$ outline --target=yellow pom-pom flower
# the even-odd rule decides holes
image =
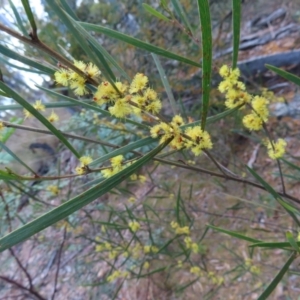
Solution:
[[[115,106],[109,107],[109,111],[111,114],[112,115],[118,118],[123,118],[132,113],[132,109],[131,105],[128,104],[127,97],[117,100],[114,105]]]
[[[129,93],[130,91],[130,94],[138,93],[139,92],[146,88],[146,87],[148,83],[148,77],[141,73],[137,73],[134,78],[130,86]]]
[[[200,268],[196,266],[194,266],[190,268],[190,273],[194,274],[198,276],[201,276],[202,272]]]
[[[263,125],[263,121],[260,117],[253,113],[252,113],[245,116],[244,117],[242,121],[243,121],[244,126],[250,130],[252,130],[256,131],[262,129]]]
[[[39,111],[45,111],[45,105],[41,103],[43,102],[40,100],[36,100],[34,104],[33,105],[34,108]]]
[[[140,228],[140,224],[136,221],[130,221],[128,225],[132,232],[137,232]]]
[[[59,84],[63,85],[64,86],[68,86],[70,78],[70,74],[68,70],[62,68],[60,69],[58,70],[60,71],[56,71],[54,75],[55,79],[55,81]]]
[[[53,111],[51,113],[47,118],[48,121],[52,123],[59,120],[59,116]]]
[[[282,157],[285,153],[285,149],[287,144],[285,140],[280,138],[280,139],[277,140],[277,142],[269,142],[267,146],[268,152],[269,157],[274,160]],[[272,145],[273,143],[273,147]]]
[[[79,159],[80,161],[83,165],[87,165],[91,163],[92,162],[92,158],[89,156],[83,156]]]

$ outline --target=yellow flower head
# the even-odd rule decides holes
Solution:
[[[224,78],[228,77],[230,73],[230,70],[228,66],[227,65],[223,65],[220,69],[219,72],[220,76]]]
[[[91,163],[92,162],[92,158],[89,156],[83,156],[79,159],[80,161],[83,165],[87,165]]]
[[[173,229],[176,229],[180,227],[178,223],[174,221],[173,220],[170,224]]]
[[[75,172],[79,175],[82,175],[86,173],[86,167],[84,166],[78,166],[75,168]]]
[[[179,227],[175,229],[175,233],[178,235],[184,234],[188,235],[190,234],[190,230],[188,226],[183,226],[185,227]]]
[[[265,122],[268,120],[269,112],[268,107],[269,101],[264,97],[259,96],[255,96],[252,101],[251,104],[251,105],[254,110],[256,114],[258,114],[261,119]]]
[[[136,198],[134,197],[130,197],[128,200],[128,202],[133,203],[137,202],[136,201]]]
[[[74,90],[74,93],[79,96],[82,96],[89,93],[87,87],[86,89],[85,80],[84,78],[79,76],[76,80],[72,80],[70,83],[70,88]]]
[[[147,260],[143,265],[143,268],[146,270],[150,268],[150,264]]]
[[[110,161],[113,168],[122,166],[122,163],[124,159],[124,156],[123,155],[119,155],[117,156],[116,156],[110,159]]]
[[[147,105],[145,106],[145,110],[150,113],[155,114],[159,113],[162,107],[161,101],[157,99],[156,100],[151,102]]]
[[[0,121],[0,130],[3,130],[5,126],[4,125],[2,121]]]
[[[146,88],[146,86],[148,82],[148,77],[141,73],[137,73],[134,78],[130,86],[129,93],[130,91],[130,94],[138,93],[139,92]]]
[[[147,179],[146,176],[142,175],[139,175],[138,178],[141,183],[145,183]]]
[[[116,101],[120,96],[114,88],[109,82],[105,81],[98,86],[98,87],[93,99],[99,105],[101,105],[105,103],[112,102]]]
[[[128,85],[125,84],[121,82],[115,82],[115,84],[117,88],[122,94],[126,93],[128,89]]]
[[[59,116],[53,111],[51,113],[47,118],[48,121],[52,123],[59,120]]]
[[[172,122],[170,123],[175,124],[178,126],[180,126],[184,124],[183,118],[179,115],[175,115],[172,119]]]
[[[87,66],[83,61],[80,61],[74,60],[73,64],[75,64],[73,65],[82,71],[86,71],[85,70]]]
[[[89,63],[86,67],[85,71],[89,77],[93,78],[93,79],[98,77],[101,73],[98,68],[97,66],[92,63]]]
[[[137,232],[140,228],[140,224],[136,221],[130,221],[128,225],[132,232]]]
[[[263,120],[258,116],[254,113],[252,113],[245,116],[244,115],[243,122],[244,126],[250,130],[254,130],[256,131],[262,129],[263,125]]]
[[[57,195],[59,194],[59,190],[57,186],[55,185],[49,185],[47,188],[47,190],[51,192],[52,194]]]
[[[63,85],[64,86],[68,86],[70,78],[70,74],[68,70],[62,68],[60,69],[58,70],[60,71],[56,71],[54,75],[55,79],[55,81],[59,84]]]
[[[194,274],[198,276],[200,276],[202,273],[201,269],[199,267],[195,266],[194,266],[190,268],[190,273]]]
[[[280,138],[277,142],[269,142],[267,146],[268,152],[269,157],[274,160],[280,158],[284,155],[286,146],[287,144],[285,140]],[[273,147],[272,145],[273,143]]]
[[[108,178],[114,175],[115,174],[115,170],[114,172],[113,168],[106,168],[108,169],[101,170],[101,173],[104,178]]]
[[[109,111],[111,114],[112,115],[118,118],[123,118],[132,113],[132,108],[130,104],[128,104],[127,97],[120,99],[119,100],[115,102],[114,106],[109,107]]]
[[[31,117],[32,115],[28,110],[24,109],[23,112],[23,113],[25,117],[25,119]]]
[[[200,126],[193,126],[195,127],[190,127],[186,129],[185,133],[190,137],[190,140],[186,139],[186,147],[191,149],[194,154],[197,155],[201,154],[202,150],[205,149],[211,149],[212,147],[212,143],[210,137],[210,136],[207,131],[203,131]]]
[[[43,105],[41,100],[36,100],[34,104],[33,105],[34,108],[39,111],[45,111],[45,105]]]

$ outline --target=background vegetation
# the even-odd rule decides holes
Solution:
[[[285,138],[288,142],[285,158],[271,160],[261,142],[266,135],[245,129],[242,123],[243,111],[225,108],[225,97],[217,88],[221,80],[218,71],[223,64],[237,66],[239,42],[243,35],[244,25],[241,21],[252,4],[242,1],[165,1],[146,3],[138,1],[82,1],[80,5],[73,1],[41,1],[41,7],[35,7],[32,1],[3,1],[3,15],[0,22],[1,96],[1,136],[0,169],[1,263],[0,287],[2,299],[197,299],[280,299],[297,299],[299,292],[297,258],[300,244],[297,239],[299,223],[299,169],[298,136],[291,133],[299,127],[298,120],[270,118],[267,129],[273,136]],[[170,122],[174,114],[180,114],[188,127],[197,125],[208,131],[214,148],[197,157],[188,149],[176,151],[168,146],[169,140],[159,145],[159,139],[150,137],[149,128],[157,123],[151,114],[118,119],[110,115],[108,105],[97,106],[93,99],[98,84],[105,80],[112,83],[118,80],[130,84],[137,72],[149,76],[149,86],[157,92],[162,102],[161,118]],[[99,79],[87,78],[88,94],[79,96],[69,87],[56,84],[54,75],[62,65],[80,73],[73,65],[73,59],[96,64],[103,73]],[[132,164],[107,180],[98,170],[110,166],[110,159],[121,154]],[[255,95],[261,95],[264,82],[252,78],[244,78],[248,91]],[[92,160],[82,177],[75,173],[81,156],[90,156]],[[270,66],[273,71],[298,86],[300,81],[297,76]],[[218,51],[233,46],[231,53],[218,59],[213,58]],[[41,100],[47,109],[44,113],[36,109],[36,100]],[[46,119],[52,111],[58,115],[59,121],[50,122]],[[34,116],[24,119],[24,109]],[[261,5],[258,0],[255,5],[258,9]],[[296,12],[290,17],[297,18]]]

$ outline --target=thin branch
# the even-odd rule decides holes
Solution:
[[[241,178],[235,177],[228,175],[224,176],[223,174],[218,173],[201,168],[193,166],[186,164],[176,162],[158,158],[153,159],[162,163],[179,167],[186,169],[192,170],[203,173],[213,176],[223,178],[227,180],[235,181],[238,182],[256,187],[265,191],[266,191],[266,188],[252,181]],[[300,204],[300,200],[296,198],[291,195],[281,192],[276,191],[279,195],[299,204]]]
[[[57,291],[57,286],[58,276],[60,268],[61,258],[62,250],[65,242],[66,236],[66,231],[67,233],[66,227],[65,225],[63,236],[63,240],[59,249],[58,254],[58,260],[56,272],[55,277],[54,288],[53,293],[51,299],[52,300],[54,300],[55,296],[55,294]]]
[[[61,63],[71,69],[78,74],[83,77],[91,84],[95,86],[98,86],[98,82],[91,78],[86,74],[82,71],[76,67],[68,60],[55,51],[50,48],[38,39],[38,37],[33,38],[35,37],[28,35],[32,38],[28,38],[9,28],[0,23],[0,31],[6,32],[8,34],[23,42],[24,43],[28,44],[40,50],[54,58]]]
[[[41,296],[38,292],[33,289],[30,289],[24,286],[20,283],[8,277],[0,275],[0,279],[1,279],[6,282],[17,287],[22,290],[24,290],[28,292],[32,295],[34,295],[37,299],[42,300],[47,300],[47,299]]]
[[[5,212],[6,210],[6,216],[8,221],[9,231],[10,233],[12,230],[11,219],[9,209],[9,207],[3,195],[2,191],[0,191],[0,196],[4,204]]]
[[[24,273],[27,278],[30,288],[30,290],[33,289],[32,279],[26,268],[25,268],[19,259],[15,254],[12,248],[10,248],[9,251],[10,253],[13,257],[17,263],[20,268]]]

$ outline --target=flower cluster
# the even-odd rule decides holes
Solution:
[[[275,97],[273,92],[270,92],[265,89],[262,90],[262,96],[254,96],[248,93],[247,92],[244,84],[238,80],[240,73],[239,69],[232,69],[225,65],[220,68],[220,74],[223,79],[219,86],[219,91],[225,94],[226,99],[225,103],[226,107],[230,109],[246,105],[250,108],[251,112],[243,117],[243,123],[245,127],[251,131],[257,131],[262,129],[264,125],[268,120],[269,116],[269,109],[268,107],[270,100],[275,101],[282,101],[282,98]],[[268,154],[271,159],[277,159],[283,156],[285,152],[286,143],[283,139],[279,139],[277,143],[269,141],[266,145],[268,150]]]
[[[264,122],[265,124],[268,120],[269,114],[268,106],[269,102],[265,97],[260,96],[256,96],[252,98],[251,105],[252,111],[249,115],[244,116],[243,121],[244,126],[250,130],[254,130],[256,131],[262,129]]]
[[[191,252],[195,253],[195,254],[199,252],[199,247],[197,243],[195,241],[194,243],[192,239],[190,236],[190,228],[187,226],[185,226],[181,227],[177,222],[173,221],[170,224],[176,235],[186,235],[184,238],[184,243],[187,250],[191,250]]]
[[[260,266],[254,265],[254,264],[252,259],[248,258],[246,258],[245,261],[245,265],[249,270],[251,273],[256,274],[257,274],[257,275],[261,273],[261,271],[259,267]]]
[[[214,272],[210,271],[209,273],[208,271],[208,278],[211,280],[212,284],[219,286],[220,285],[224,283],[224,277],[216,275]]]
[[[60,84],[64,86],[69,86],[72,90],[73,88],[74,93],[79,96],[82,96],[88,93],[88,91],[86,87],[86,82],[88,78],[96,79],[100,74],[101,73],[98,68],[98,67],[91,63],[87,64],[81,61],[74,60],[74,66],[76,67],[83,72],[86,76],[87,77],[83,77],[77,73],[70,69],[61,67],[54,75],[55,77],[55,81]]]
[[[107,277],[107,281],[110,282],[111,282],[119,278],[127,278],[129,276],[129,272],[127,271],[122,271],[116,270],[112,272],[112,274]]]
[[[115,261],[114,265],[116,266],[117,259],[121,264],[119,271],[120,273],[115,274],[122,274],[128,271],[121,271],[125,268],[124,262],[129,261],[131,270],[136,267],[139,268],[143,265],[143,269],[149,269],[150,265],[151,257],[159,252],[159,248],[153,244],[149,245],[143,245],[140,239],[135,242],[131,241],[128,245],[124,240],[120,245],[106,241],[101,241],[100,237],[96,237],[96,241],[95,252],[101,252],[102,256],[104,255],[107,259]],[[130,222],[128,227],[132,226],[139,225],[137,222]],[[110,282],[116,279],[113,275],[112,280],[110,276],[106,279]]]
[[[36,100],[33,106],[37,111],[44,112],[45,110],[45,106],[42,102],[41,100]],[[47,118],[48,121],[52,123],[59,120],[59,118],[57,114],[53,111],[52,111],[50,115]],[[28,110],[24,109],[23,111],[25,118],[25,119],[31,117],[32,115]]]
[[[135,233],[136,232],[140,229],[140,224],[136,221],[130,221],[128,224],[129,227],[131,231]]]
[[[177,222],[173,221],[172,220],[171,225],[172,229],[174,229],[176,235],[181,235],[183,234],[188,235],[190,234],[190,230],[188,226],[181,227]]]
[[[104,178],[108,178],[116,174],[125,168],[129,166],[133,163],[133,161],[126,163],[122,162],[124,161],[124,159],[123,155],[119,155],[110,159],[111,165],[111,166],[101,171],[101,173]]]
[[[200,277],[203,273],[199,267],[198,266],[194,266],[190,268],[190,272],[191,274],[195,274],[196,276]]]
[[[251,95],[246,92],[246,88],[244,84],[240,81],[238,81],[239,75],[240,77],[240,73],[239,69],[235,69],[233,70],[224,64],[220,69],[219,73],[223,79],[219,86],[219,90],[221,93],[225,93],[226,100],[225,103],[226,107],[230,108],[230,109],[244,105],[245,103],[249,103],[251,100]]]
[[[212,149],[212,144],[210,136],[207,132],[202,130],[200,126],[188,127],[183,133],[180,126],[184,124],[182,117],[178,115],[175,115],[170,123],[162,122],[152,127],[150,131],[152,137],[155,138],[160,136],[160,144],[166,141],[171,138],[170,146],[178,150],[185,148],[190,149],[196,156],[200,154],[203,149]]]
[[[49,185],[47,188],[47,190],[51,192],[53,195],[57,196],[59,194],[59,190],[58,186],[54,185]]]
[[[162,106],[157,94],[154,90],[148,87],[148,77],[141,73],[137,73],[129,86],[121,82],[115,82],[114,86],[110,83],[106,81],[102,82],[98,87],[93,99],[96,103],[100,105],[105,104],[110,104],[109,110],[112,115],[116,117],[121,118],[128,116],[130,114],[140,115],[142,111],[144,111],[152,114],[156,114],[160,111]]]
[[[277,159],[283,156],[285,152],[286,145],[287,145],[286,141],[280,138],[276,141],[278,142],[270,141],[268,141],[267,146],[266,144],[268,150],[268,154],[271,159]]]
[[[80,161],[80,165],[76,167],[76,169],[75,170],[78,175],[82,175],[87,173],[89,169],[88,167],[88,163],[89,165],[92,161],[92,158],[89,156],[84,156],[79,159]]]

